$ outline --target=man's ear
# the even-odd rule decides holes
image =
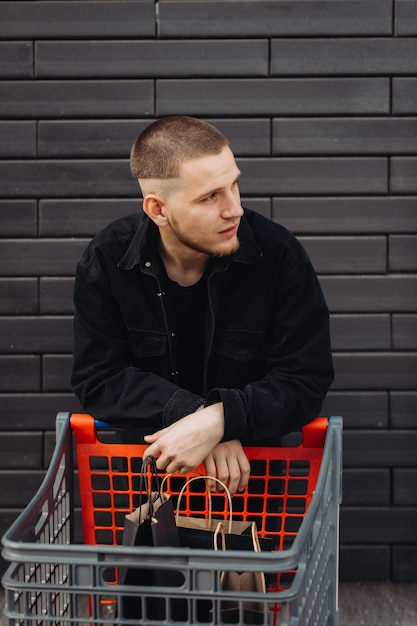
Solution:
[[[163,206],[163,203],[160,197],[156,194],[149,194],[144,197],[143,202],[143,210],[148,217],[159,227],[164,227],[167,223],[167,221]]]

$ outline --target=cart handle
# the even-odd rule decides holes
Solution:
[[[95,420],[90,414],[72,414],[70,419],[71,421],[71,428],[74,434],[76,441],[80,443],[89,443],[94,444],[97,440],[97,430],[108,429],[117,429],[120,427],[99,420]],[[326,436],[328,424],[328,417],[317,417],[302,428],[302,446],[305,448],[323,448]]]

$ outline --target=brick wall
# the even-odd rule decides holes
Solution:
[[[322,413],[344,415],[344,500],[341,519],[341,575],[343,580],[417,580],[417,106],[417,0],[277,0],[269,2],[84,1],[0,2],[0,532],[4,531],[36,491],[52,453],[55,413],[80,409],[70,390],[73,276],[76,262],[90,237],[111,219],[140,209],[137,186],[129,174],[128,155],[133,138],[155,117],[170,114],[189,114],[211,120],[229,136],[243,174],[241,189],[245,204],[286,225],[299,237],[312,257],[331,310],[336,379]]]

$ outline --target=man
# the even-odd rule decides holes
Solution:
[[[158,457],[158,468],[186,473],[204,461],[207,473],[229,483],[230,492],[243,489],[248,480],[250,467],[241,444],[269,445],[282,434],[298,429],[317,415],[333,377],[327,308],[312,265],[298,241],[281,226],[241,207],[238,183],[240,172],[226,138],[214,126],[190,117],[174,116],[155,121],[138,137],[131,151],[131,173],[138,180],[143,196],[143,213],[115,221],[92,240],[78,265],[75,292],[73,388],[85,409],[97,418],[146,428],[147,453]]]

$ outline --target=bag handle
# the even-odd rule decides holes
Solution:
[[[226,541],[223,523],[220,521],[217,526],[214,533],[214,550],[218,551],[218,539],[220,534],[221,540],[221,547],[222,551],[226,551]],[[255,522],[251,522],[251,533],[252,541],[254,552],[261,552],[260,544]]]
[[[141,470],[139,489],[140,493],[146,493],[147,501],[149,508],[149,515],[152,519],[154,511],[152,495],[152,486],[151,482],[154,478],[156,485],[157,497],[161,497],[161,483],[157,472],[156,459],[152,456],[148,456],[143,459]],[[146,477],[148,467],[151,467],[151,475],[150,480],[147,480],[147,475]],[[139,517],[139,524],[142,521]]]
[[[221,543],[222,551],[226,551],[226,542],[224,528],[222,521],[221,523],[220,521],[216,528],[214,534],[214,550],[218,552],[218,540],[220,534],[221,539]]]
[[[225,483],[218,478],[201,474],[197,476],[191,477],[183,486],[178,496],[177,503],[176,522],[178,522],[180,503],[183,496],[186,488],[193,482],[201,479],[205,480],[207,487],[207,481],[212,480],[219,484],[223,489],[227,497],[228,502],[229,512],[228,532],[232,533],[233,512],[233,508],[231,495],[229,490]],[[208,491],[209,501],[209,522],[212,518],[212,501],[210,491]]]

